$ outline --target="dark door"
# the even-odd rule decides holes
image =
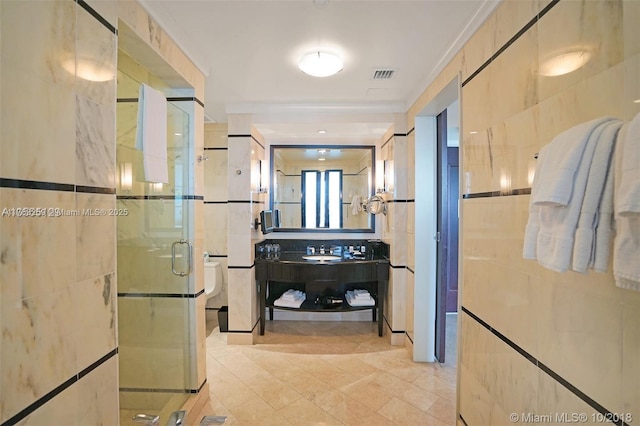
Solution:
[[[448,208],[448,194],[447,189],[448,185],[447,136],[447,114],[445,110],[436,117],[437,144],[437,233],[435,237],[437,242],[436,277],[436,290],[435,357],[439,362],[444,363],[445,359],[446,315],[447,278],[448,274],[447,255],[448,238],[445,234],[448,227],[449,218],[447,214]]]
[[[458,147],[447,147],[447,156],[448,186],[447,190],[448,198],[448,224],[446,233],[442,236],[447,238],[447,273],[446,312],[457,312],[458,306],[458,247],[459,183],[459,178]]]
[[[437,276],[436,289],[436,309],[435,354],[437,361],[445,363],[446,331],[446,312],[457,312],[458,276],[458,210],[459,180],[458,147],[447,147],[447,113],[445,109],[437,118],[437,174],[438,178],[437,189],[437,232],[436,238],[438,242],[436,272]]]

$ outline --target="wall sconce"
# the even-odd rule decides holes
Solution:
[[[375,193],[385,193],[384,180],[385,172],[383,160],[376,160],[375,179]]]
[[[500,176],[500,194],[503,195],[510,195],[512,192],[511,175],[510,171],[506,169],[502,169]]]
[[[535,160],[531,160],[529,161],[528,170],[528,183],[529,187],[531,187],[535,178],[536,164]]]
[[[269,168],[267,167],[263,167],[263,161],[259,160],[260,181],[259,186],[259,191],[260,191],[264,190],[265,194],[268,190],[269,182]]]
[[[151,191],[151,192],[156,193],[161,193],[163,189],[163,183],[150,183]]]
[[[262,160],[256,160],[255,168],[251,174],[251,182],[252,190],[256,193],[267,193],[266,186],[263,185],[262,164]]]
[[[132,191],[132,183],[133,179],[132,172],[132,163],[122,163],[119,165],[120,183],[120,188],[124,191]]]
[[[472,176],[471,172],[465,172],[465,186],[464,195],[467,195],[471,193],[471,184]]]
[[[384,160],[384,188],[385,192],[394,192],[394,171],[393,160]]]

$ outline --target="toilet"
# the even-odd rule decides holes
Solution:
[[[205,261],[204,266],[204,284],[205,294],[207,299],[213,297],[217,295],[221,292],[223,279],[222,274],[222,270],[219,262],[209,262]]]

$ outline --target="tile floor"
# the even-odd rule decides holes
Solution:
[[[226,333],[220,333],[216,321],[208,322],[207,353],[207,375],[210,388],[210,402],[197,418],[207,415],[227,415],[225,424],[246,425],[455,425],[455,344],[448,354],[447,364],[429,363],[413,363],[405,347],[391,346],[385,337],[378,338],[375,322],[344,322],[268,321],[265,335],[260,337],[258,343],[252,346],[226,345]],[[455,315],[448,317],[455,333]],[[449,341],[455,341],[455,335],[448,333]]]

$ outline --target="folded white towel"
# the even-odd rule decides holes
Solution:
[[[163,93],[156,90],[145,84],[141,84],[139,92],[138,107],[138,123],[136,139],[136,149],[143,151],[143,161],[145,180],[150,182],[163,183],[168,183],[167,142],[167,101]]]
[[[599,205],[603,197],[606,179],[610,166],[613,150],[618,132],[622,125],[622,121],[613,121],[606,124],[601,136],[596,142],[596,146],[588,173],[584,196],[576,229],[573,249],[572,270],[579,272],[586,272],[589,266],[594,263],[596,247],[594,244],[595,240],[595,231],[597,223],[597,214]],[[613,191],[612,186],[608,190]]]
[[[274,306],[294,308],[299,308],[306,299],[306,295],[304,292],[293,290],[288,290],[279,298],[274,301]]]
[[[280,298],[284,300],[296,300],[302,298],[300,297],[304,297],[304,293],[302,291],[290,289],[283,293]]]
[[[618,287],[640,291],[640,215],[637,210],[640,194],[639,190],[640,186],[640,113],[621,131],[615,157],[614,208],[616,234],[613,249],[613,270],[615,281]]]
[[[352,293],[355,298],[360,298],[367,299],[370,297],[370,293],[366,290],[362,289],[354,289],[352,292]],[[346,292],[349,293],[349,292],[350,291]]]
[[[348,291],[345,296],[345,298],[348,304],[355,307],[360,306],[373,306],[375,305],[375,301],[369,294],[369,298],[360,298],[354,297],[354,296],[353,292]]]
[[[371,306],[375,305],[375,301],[367,290],[354,290],[352,291],[347,291],[345,297],[348,303],[352,306]]]
[[[607,121],[596,128],[590,135],[586,146],[581,155],[581,160],[577,171],[573,179],[573,187],[567,205],[550,205],[546,204],[540,205],[539,216],[539,230],[536,242],[536,257],[541,265],[558,272],[565,272],[571,264],[574,241],[574,236],[584,196],[590,168],[597,143],[601,137],[615,137],[615,132],[608,131],[604,132],[613,122]]]

